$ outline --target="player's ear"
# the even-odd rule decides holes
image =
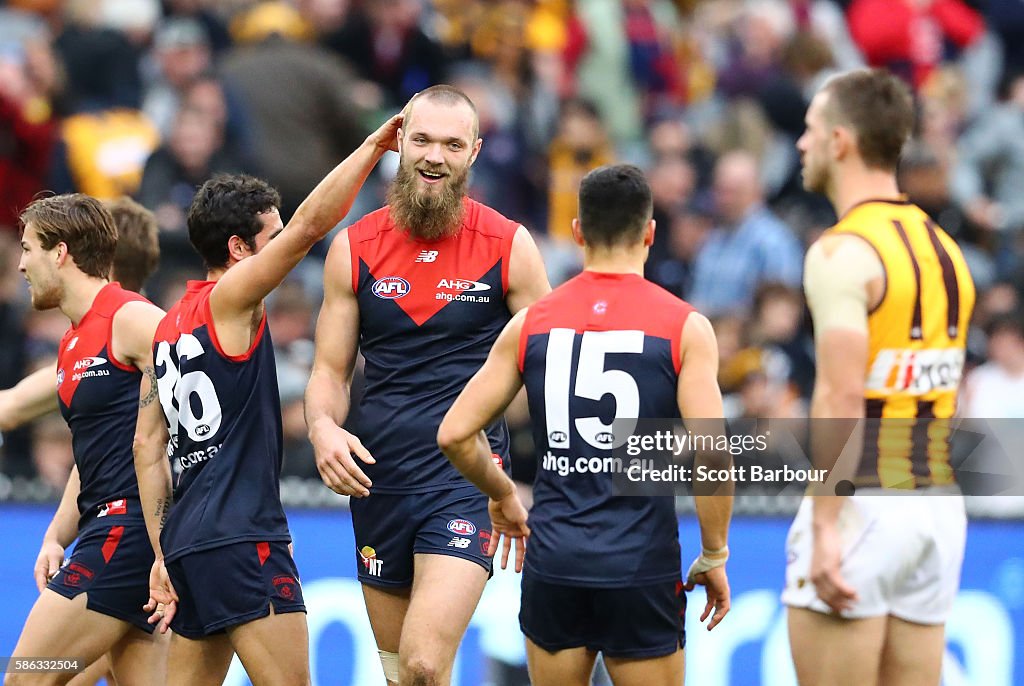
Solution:
[[[653,245],[656,228],[656,221],[652,218],[648,223],[644,233],[644,239],[643,243],[645,247],[650,247]]]
[[[62,266],[67,260],[69,253],[67,244],[64,242],[58,242],[56,246],[54,246],[54,252],[55,262],[57,266]]]
[[[469,164],[472,165],[475,161],[478,156],[481,149],[483,141],[482,138],[477,138],[474,144],[471,154]]]
[[[397,133],[397,140],[398,152],[400,156],[402,152],[402,146],[404,139],[404,130],[400,127]]]
[[[830,146],[833,157],[839,160],[844,159],[855,146],[855,140],[853,132],[849,128],[842,126],[837,126],[832,129],[830,142]]]
[[[232,235],[228,240],[228,249],[229,259],[236,261],[238,261],[250,255],[251,251],[245,241],[239,235]]]
[[[578,218],[573,218],[571,226],[571,232],[573,240],[576,244],[582,247],[585,243],[580,224]]]

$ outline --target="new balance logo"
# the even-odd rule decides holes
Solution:
[[[420,252],[415,262],[420,263],[431,263],[435,261],[440,253],[437,251],[431,251],[425,250]]]

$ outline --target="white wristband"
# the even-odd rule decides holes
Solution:
[[[714,550],[702,549],[702,553],[691,565],[687,574],[687,583],[695,583],[695,576],[718,567],[724,566],[729,556],[729,550],[727,545],[720,549]]]

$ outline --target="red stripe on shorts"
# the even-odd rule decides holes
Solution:
[[[270,555],[270,550],[269,543],[265,542],[261,542],[256,544],[260,564],[262,567]]]
[[[106,540],[102,547],[102,552],[105,562],[109,563],[118,546],[124,531],[125,526],[116,526],[111,528]]]

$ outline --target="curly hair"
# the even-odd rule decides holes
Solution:
[[[255,249],[255,237],[263,228],[259,215],[280,207],[281,199],[277,190],[261,179],[246,175],[218,174],[205,182],[197,192],[190,207],[187,220],[190,241],[208,269],[217,269],[227,266],[229,257],[228,242],[231,236],[238,235],[251,249]]]

